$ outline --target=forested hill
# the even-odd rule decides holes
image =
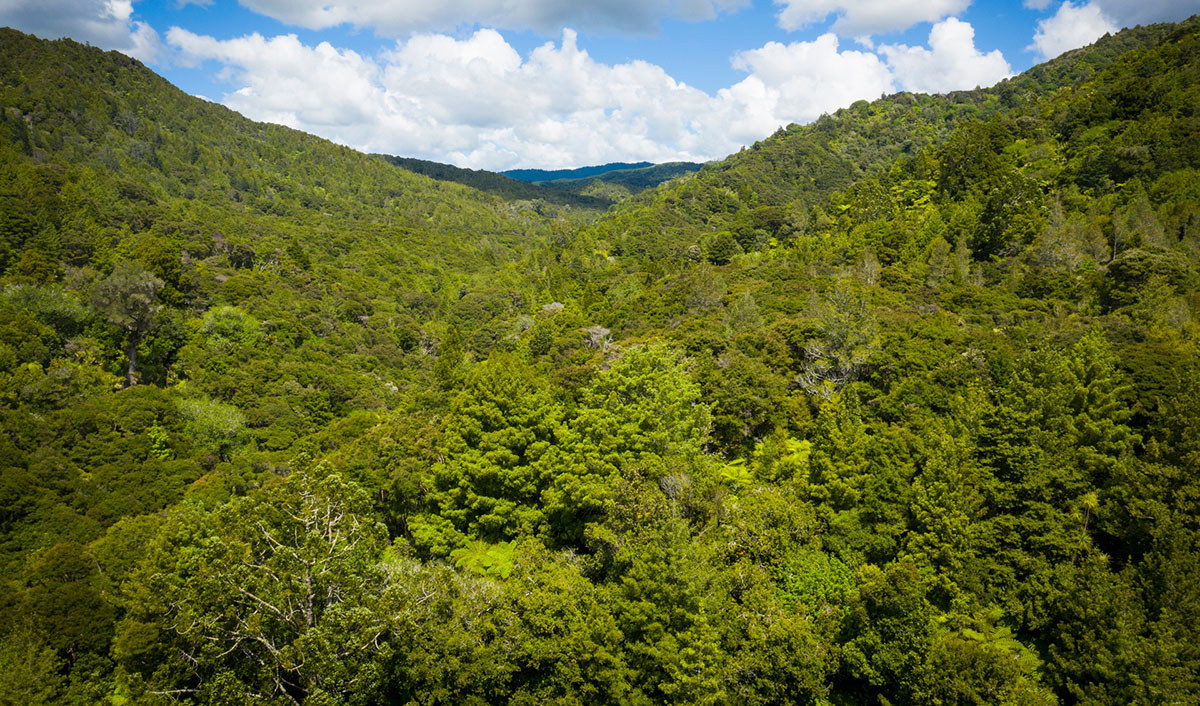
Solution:
[[[572,169],[551,170],[539,169],[515,169],[502,172],[504,176],[532,183],[569,179],[581,179],[601,175],[611,171],[621,170],[625,171],[646,168],[654,166],[651,162],[624,163],[618,162]]]
[[[618,204],[601,217],[433,180],[299,132],[257,123],[182,93],[126,56],[3,30],[0,47],[0,703],[225,704],[700,703],[723,704],[1183,704],[1200,702],[1200,19],[1121,32],[989,89],[941,96],[897,95],[845,109]]]
[[[419,159],[391,156],[382,156],[385,160],[404,169],[439,180],[459,183],[510,200],[544,200],[555,204],[602,210],[612,204],[613,200],[581,194],[582,190],[552,189],[493,172],[461,168],[446,164]]]
[[[899,161],[912,160],[930,146],[942,143],[961,121],[985,120],[997,114],[1023,115],[1035,104],[1056,95],[1064,99],[1126,54],[1162,42],[1177,29],[1174,25],[1149,25],[1102,37],[1094,45],[1070,52],[987,89],[955,92],[941,96],[901,93],[869,103],[864,100],[808,125],[791,125],[723,161],[707,165],[696,178],[661,192],[649,192],[622,205],[610,222],[612,230],[627,233],[638,249],[686,247],[666,234],[707,224],[711,216],[721,217],[739,213],[753,218],[734,224],[735,231],[762,230],[771,231],[775,224],[762,228],[762,221],[778,221],[780,208],[795,212],[817,203],[831,191],[842,189],[856,181],[885,173]]]
[[[67,540],[88,541],[121,517],[160,510],[202,486],[227,496],[295,454],[297,441],[351,415],[399,405],[406,382],[452,329],[484,350],[514,331],[533,297],[530,259],[568,222],[555,219],[556,208],[511,204],[476,190],[411,174],[383,161],[294,130],[250,121],[220,106],[185,95],[132,59],[65,41],[48,42],[5,29],[0,32],[0,267],[5,272],[0,304],[0,364],[4,371],[5,431],[4,452],[1,567],[10,567],[28,549]],[[147,427],[166,430],[172,442],[149,456],[143,444]],[[124,377],[142,384],[112,396]],[[54,482],[44,475],[52,466],[64,473]]]
[[[697,171],[703,166],[699,163],[685,162],[671,162],[628,169],[617,169],[606,171],[600,174],[573,178],[560,178],[536,182],[540,186],[557,191],[602,196],[614,202],[622,200],[630,196],[656,187],[665,182]]]
[[[459,168],[451,165],[406,157],[380,156],[385,160],[401,168],[436,179],[466,185],[508,200],[539,201],[594,211],[602,210],[621,200],[675,178],[697,171],[701,164],[679,162],[654,165],[649,163],[629,164],[620,163],[572,170],[547,171],[543,170],[518,170],[511,173],[523,178],[519,180],[504,173]]]

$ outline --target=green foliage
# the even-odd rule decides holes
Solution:
[[[553,703],[1054,704],[1194,703],[1199,693],[1200,370],[1198,90],[1198,20],[1125,30],[987,89],[939,96],[895,95],[782,131],[738,154],[625,199],[601,215],[582,199],[497,195],[429,178],[279,126],[258,124],[177,91],[131,59],[82,46],[0,31],[0,627],[2,703],[419,704]],[[563,186],[623,196],[672,171],[669,166]],[[436,174],[490,188],[491,175]]]
[[[228,456],[231,452],[245,426],[245,417],[237,407],[206,399],[183,398],[177,401],[176,406],[184,422],[184,430],[196,444],[210,449],[219,456]],[[150,431],[156,450],[161,448],[161,437],[154,438],[154,432]],[[157,429],[161,435],[161,427],[151,427],[152,431]]]
[[[480,540],[475,540],[458,549],[450,552],[450,559],[454,561],[456,566],[485,576],[493,575],[502,578],[508,578],[513,568],[513,553],[514,547],[510,541],[492,545]]]
[[[728,231],[721,231],[715,235],[707,247],[707,258],[713,265],[727,265],[735,255],[739,254],[742,250],[741,246],[735,240],[733,234]]]
[[[128,337],[128,365],[126,384],[131,385],[136,382],[136,365],[138,345],[154,325],[156,315],[161,307],[157,302],[157,295],[163,284],[162,280],[130,263],[119,263],[110,275],[96,285],[92,292],[92,303],[98,312],[106,318],[108,322],[125,330]]]
[[[338,608],[344,603],[362,601],[382,580],[373,569],[384,540],[383,527],[369,518],[367,499],[360,489],[321,467],[307,468],[308,462],[298,458],[300,468],[286,478],[248,497],[236,499],[210,513],[185,506],[166,521],[121,598],[127,614],[119,627],[122,661],[129,671],[144,675],[148,687],[196,689],[215,695],[217,691],[242,698],[254,693],[283,698],[296,693],[358,691],[358,685],[329,683],[317,667],[340,650],[355,650],[346,621],[359,622]],[[171,668],[148,671],[143,667],[159,654]],[[325,633],[341,628],[342,638]],[[144,639],[145,632],[158,638]]]
[[[431,469],[429,501],[432,512],[429,518],[414,518],[413,533],[418,545],[443,556],[466,535],[494,541],[525,535],[537,535],[545,531],[545,515],[539,501],[550,481],[555,446],[563,412],[544,386],[534,379],[510,354],[498,355],[475,367],[453,406],[441,455],[446,460]]]
[[[55,703],[58,699],[63,685],[63,678],[59,673],[61,662],[53,649],[44,644],[39,633],[29,628],[23,629],[18,628],[8,633],[0,644],[0,666],[6,676],[0,686],[0,705],[15,706],[26,704],[33,706],[43,706]]]

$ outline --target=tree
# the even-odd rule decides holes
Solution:
[[[707,255],[710,263],[717,265],[724,265],[729,263],[733,257],[740,253],[741,249],[731,232],[727,231],[720,231],[712,240],[709,244],[707,250]]]
[[[137,383],[136,365],[138,345],[155,324],[155,316],[161,307],[156,297],[164,285],[163,281],[134,263],[122,262],[117,265],[109,276],[97,284],[92,294],[92,306],[112,324],[124,329],[128,337],[127,350],[128,365],[125,384],[127,388]]]
[[[705,561],[703,545],[693,541],[685,522],[669,513],[667,500],[651,488],[632,488],[639,510],[649,510],[651,515],[631,523],[622,521],[613,525],[615,543],[609,546],[612,575],[617,579],[608,583],[606,600],[611,604],[633,671],[631,682],[637,703],[666,703],[715,704],[729,701],[720,670],[728,657],[721,650],[717,619],[709,600],[716,572]]]
[[[979,592],[978,557],[979,536],[985,500],[980,486],[985,475],[974,461],[974,441],[964,425],[950,422],[944,428],[934,427],[928,434],[929,451],[922,468],[912,482],[911,522],[913,531],[907,534],[907,554],[919,567],[929,568],[936,577],[936,584],[951,599],[964,590]]]
[[[807,341],[804,348],[805,362],[797,380],[801,387],[810,394],[829,399],[833,393],[844,385],[857,379],[865,370],[868,359],[879,347],[877,319],[864,294],[840,282],[815,313],[819,317],[817,334]]]
[[[564,412],[541,381],[534,379],[530,370],[511,354],[500,354],[487,359],[468,374],[465,386],[455,399],[440,454],[443,460],[430,471],[426,500],[430,513],[409,519],[415,544],[435,554],[445,555],[471,537],[495,541],[544,531],[545,513],[539,498],[556,466],[552,456]]]
[[[925,697],[932,675],[928,663],[934,636],[933,607],[926,598],[927,580],[911,562],[899,561],[883,567],[868,564],[859,569],[857,593],[848,602],[848,613],[842,631],[842,687],[853,703],[928,703]]]
[[[113,609],[104,599],[99,588],[99,577],[94,558],[84,546],[73,542],[63,542],[47,549],[31,561],[25,576],[27,587],[20,595],[23,611],[48,638],[47,645],[73,661],[87,654],[103,654],[112,635]]]
[[[996,544],[980,553],[987,554],[996,578],[990,579],[1003,596],[1005,613],[1035,629],[1047,625],[1046,605],[1063,589],[1052,577],[1094,550],[1093,534],[1107,523],[1107,517],[1120,515],[1120,503],[1111,497],[1113,481],[1125,474],[1138,438],[1125,423],[1130,415],[1125,399],[1128,389],[1107,341],[1098,333],[1089,333],[1067,351],[1037,351],[1029,355],[1015,371],[1006,388],[999,391],[994,408],[986,414],[980,441],[982,460],[993,470],[996,481],[988,494],[991,511],[985,534]]]
[[[386,530],[369,512],[369,499],[358,486],[301,456],[289,476],[247,497],[237,498],[209,513],[187,504],[165,521],[145,560],[124,587],[127,616],[118,629],[118,644],[136,645],[139,632],[158,636],[145,641],[144,651],[157,652],[160,667],[148,676],[151,687],[243,701],[247,699],[296,704],[319,692],[346,704],[370,687],[351,676],[343,683],[334,665],[353,659],[372,659],[362,651],[376,644],[385,628],[361,607],[378,593],[383,581],[376,564],[386,542]],[[138,650],[126,649],[121,658],[127,669],[138,669]]]
[[[704,467],[706,457],[702,450],[707,440],[712,417],[708,406],[701,401],[701,390],[686,368],[686,361],[665,345],[631,346],[605,370],[598,372],[591,385],[584,390],[572,420],[563,431],[550,485],[540,499],[560,543],[579,545],[588,524],[601,521],[614,505],[614,484],[620,479],[641,478],[658,481],[664,489],[690,486],[693,472]]]
[[[735,336],[739,334],[756,331],[762,327],[762,318],[756,301],[751,292],[747,290],[727,308],[726,317],[726,324],[730,334]]]
[[[582,562],[569,555],[550,553],[536,541],[526,540],[510,548],[509,576],[485,575],[465,567],[456,570],[441,562],[423,563],[397,552],[384,560],[389,583],[381,593],[378,612],[388,624],[393,689],[385,703],[447,704],[629,703],[624,641],[601,589],[581,573]]]
[[[465,356],[463,337],[457,327],[451,323],[447,329],[445,336],[440,343],[434,368],[435,377],[440,385],[446,388],[452,387],[460,374],[459,367]]]
[[[1016,253],[1043,230],[1043,219],[1040,212],[1042,194],[1037,183],[1017,170],[1006,168],[991,177],[993,185],[985,201],[978,228],[972,235],[970,244],[975,258],[981,260],[997,256],[1008,256]]]
[[[0,639],[0,672],[4,675],[0,682],[0,706],[42,706],[58,702],[58,696],[63,680],[59,673],[60,662],[53,648],[45,644],[38,632],[26,627],[17,629]]]

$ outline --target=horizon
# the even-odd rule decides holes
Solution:
[[[10,0],[0,4],[0,23],[46,38],[66,37],[133,56],[186,93],[224,105],[249,118],[295,128],[368,153],[383,153],[496,172],[523,169],[567,170],[625,162],[705,162],[722,159],[792,123],[805,124],[854,103],[900,92],[941,93],[989,86],[1125,26],[1183,19],[1200,10],[1200,0],[1087,0],[941,0],[884,4],[861,0],[658,0],[629,7],[621,0],[576,5],[552,0],[446,2],[435,11],[417,4],[359,0],[280,2],[276,0]]]

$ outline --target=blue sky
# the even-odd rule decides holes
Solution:
[[[1200,0],[589,0],[0,0],[0,23],[47,37],[65,36],[136,56],[183,90],[222,103],[254,119],[283,123],[362,150],[420,157],[477,168],[568,167],[612,161],[717,159],[792,122],[807,122],[855,101],[901,90],[940,92],[985,86],[1126,25],[1182,19],[1200,10]]]
[[[774,41],[784,43],[811,40],[829,30],[835,17],[801,30],[786,31],[777,24],[778,5],[761,0],[738,11],[726,13],[709,22],[664,18],[656,31],[645,33],[622,32],[611,29],[579,30],[579,43],[598,61],[612,65],[638,59],[662,66],[676,79],[711,93],[740,81],[746,73],[733,68],[730,59],[736,52]],[[148,0],[134,4],[134,17],[160,29],[178,26],[221,39],[232,39],[255,31],[266,36],[295,33],[306,45],[325,41],[369,55],[391,45],[395,38],[380,35],[371,29],[342,25],[317,31],[290,25],[244,8],[234,0],[216,0],[209,6],[190,4],[180,7],[175,1],[153,2]],[[1034,10],[1013,2],[990,1],[973,3],[959,16],[975,26],[977,46],[1000,50],[1017,73],[1037,62],[1030,45],[1036,20],[1051,13]],[[159,73],[191,93],[219,97],[229,86],[213,80],[215,72],[191,70],[182,67],[158,66]],[[526,29],[501,31],[507,41],[523,55],[549,40],[558,40],[558,34]],[[921,44],[927,39],[930,23],[924,22],[903,30],[879,35],[876,39],[890,43]],[[451,34],[465,37],[482,25],[466,22]]]

